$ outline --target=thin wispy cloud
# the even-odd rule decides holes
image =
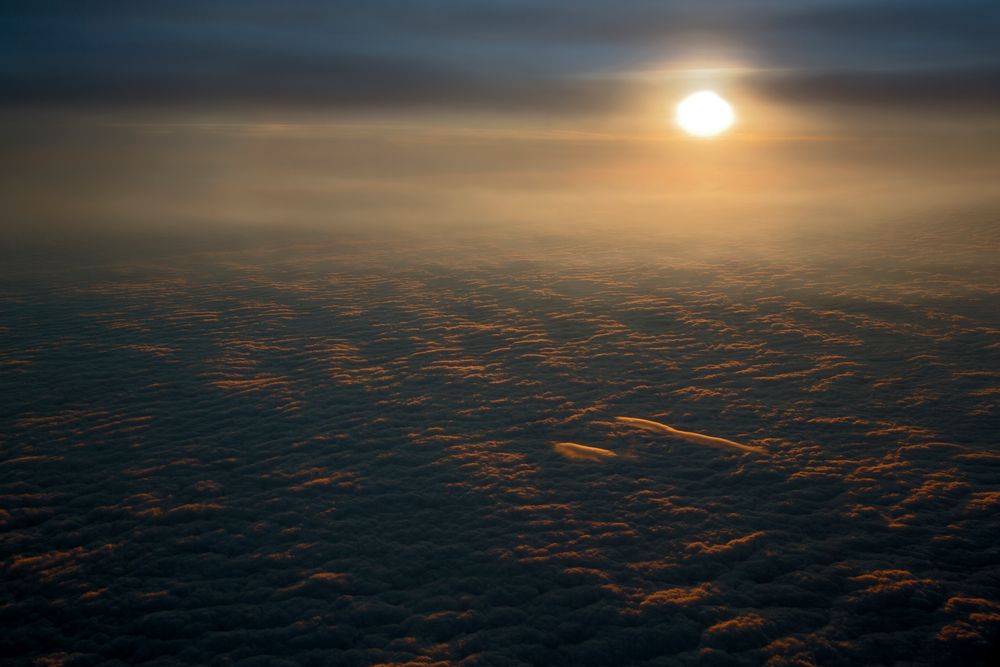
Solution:
[[[768,452],[765,448],[739,443],[728,439],[680,430],[655,421],[637,418],[619,416],[615,418],[617,422],[638,429],[653,433],[664,435],[691,443],[725,449],[731,449],[759,454],[767,454]]]

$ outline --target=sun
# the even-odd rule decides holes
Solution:
[[[734,112],[730,104],[715,92],[706,90],[691,94],[678,104],[675,118],[678,125],[689,134],[700,137],[712,137],[718,135],[731,127],[735,119]]]

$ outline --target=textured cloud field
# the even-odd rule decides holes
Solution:
[[[0,652],[6,664],[475,665],[729,665],[986,664],[1000,657],[1000,448],[1000,272],[995,261],[1000,242],[994,227],[940,225],[808,238],[587,237],[587,242],[549,235],[406,239],[346,237],[264,251],[250,248],[80,268],[10,270],[0,286],[2,600]]]

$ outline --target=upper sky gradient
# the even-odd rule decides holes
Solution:
[[[736,67],[747,84],[779,100],[873,106],[960,107],[975,111],[993,111],[1000,97],[1000,5],[984,1],[900,1],[641,2],[545,1],[304,2],[222,2],[29,2],[7,9],[0,30],[0,90],[6,103],[203,105],[208,104],[397,110],[425,107],[498,111],[588,111],[616,104],[615,86],[628,85],[629,74],[672,61]]]

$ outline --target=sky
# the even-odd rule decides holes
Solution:
[[[803,225],[927,215],[931,211],[992,207],[990,183],[998,164],[1000,80],[1000,10],[992,2],[634,2],[296,2],[265,2],[19,2],[5,9],[0,35],[4,194],[10,209],[3,224],[17,241],[92,235],[109,230],[149,233],[255,227],[330,229],[382,226],[415,230],[457,226],[564,226],[569,218],[582,224],[687,225],[743,220]],[[703,88],[718,90],[736,107],[737,125],[724,139],[694,142],[672,123],[673,108],[684,95]]]
[[[565,1],[451,0],[36,1],[6,2],[0,10],[0,619],[0,666],[230,665],[240,667],[791,667],[1000,665],[1000,125],[1000,3],[974,0]],[[674,122],[675,105],[697,90],[714,90],[734,107],[735,125],[714,138],[691,137]]]

